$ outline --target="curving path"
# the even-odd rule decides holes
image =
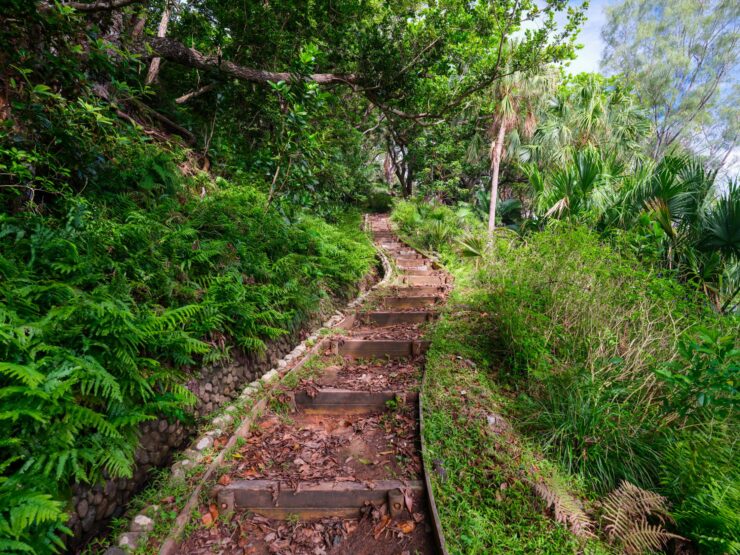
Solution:
[[[202,501],[200,509],[205,524],[192,532],[178,551],[182,553],[265,554],[351,554],[356,555],[431,554],[440,552],[426,491],[420,443],[418,402],[426,343],[423,339],[425,329],[448,294],[448,276],[430,260],[399,241],[391,229],[387,216],[370,216],[367,222],[376,242],[397,269],[392,280],[377,288],[353,314],[345,318],[314,359],[284,382],[271,397],[268,408],[223,463],[215,488]]]

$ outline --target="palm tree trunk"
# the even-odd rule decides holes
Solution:
[[[491,236],[495,228],[495,223],[496,207],[498,192],[499,170],[506,130],[506,126],[501,122],[496,139],[492,146],[491,153],[491,190],[489,212],[488,231]]]

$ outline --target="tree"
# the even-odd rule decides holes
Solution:
[[[492,117],[491,128],[492,140],[490,150],[491,172],[491,188],[488,223],[488,230],[491,235],[495,228],[495,221],[498,192],[500,165],[507,133],[520,126],[524,137],[530,137],[534,131],[536,124],[536,115],[539,109],[539,104],[552,88],[554,84],[553,73],[547,71],[534,75],[517,72],[501,80],[495,92],[496,106]]]
[[[624,0],[608,9],[608,22],[602,32],[606,45],[601,65],[608,71],[622,74],[634,89],[641,102],[649,111],[655,128],[651,146],[652,156],[657,161],[673,144],[681,143],[690,149],[697,142],[693,135],[723,100],[738,68],[740,29],[740,4],[733,0]]]
[[[612,154],[617,160],[632,164],[643,155],[643,144],[651,129],[650,122],[646,113],[639,105],[635,97],[614,78],[607,79],[597,74],[582,74],[561,83],[557,91],[544,105],[544,109],[539,115],[539,124],[531,142],[523,146],[521,153],[523,160],[536,162],[545,169],[566,164],[578,150],[587,147],[599,148]]]

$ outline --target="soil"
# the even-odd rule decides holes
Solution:
[[[386,504],[379,507],[367,506],[361,519],[326,518],[299,522],[277,521],[253,514],[235,513],[228,519],[220,518],[212,526],[198,529],[181,547],[181,553],[197,555],[204,554],[237,555],[347,555],[430,555],[434,554],[432,533],[422,499],[418,496],[412,496],[411,513],[406,507],[397,517],[389,517]],[[205,513],[210,509],[203,507]]]
[[[423,324],[397,324],[381,327],[373,327],[364,325],[352,328],[351,335],[351,339],[380,340],[416,340],[421,338],[424,334]],[[414,311],[420,311],[417,307]]]

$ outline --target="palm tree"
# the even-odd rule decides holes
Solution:
[[[500,80],[495,93],[497,104],[493,114],[489,131],[492,138],[489,154],[490,160],[491,183],[488,225],[488,231],[491,235],[495,228],[496,205],[498,195],[499,173],[507,134],[516,129],[521,129],[521,136],[530,137],[536,128],[536,115],[540,108],[542,100],[555,84],[554,72],[549,68],[536,75],[527,74],[516,72]]]
[[[632,96],[618,86],[612,86],[602,76],[591,74],[578,77],[573,81],[562,86],[548,101],[545,108],[539,115],[540,122],[531,143],[523,147],[520,155],[523,161],[534,161],[546,168],[553,168],[567,163],[578,150],[589,147],[599,148],[612,154],[616,160],[632,166],[644,156],[641,143],[645,141],[650,131],[650,121]]]

